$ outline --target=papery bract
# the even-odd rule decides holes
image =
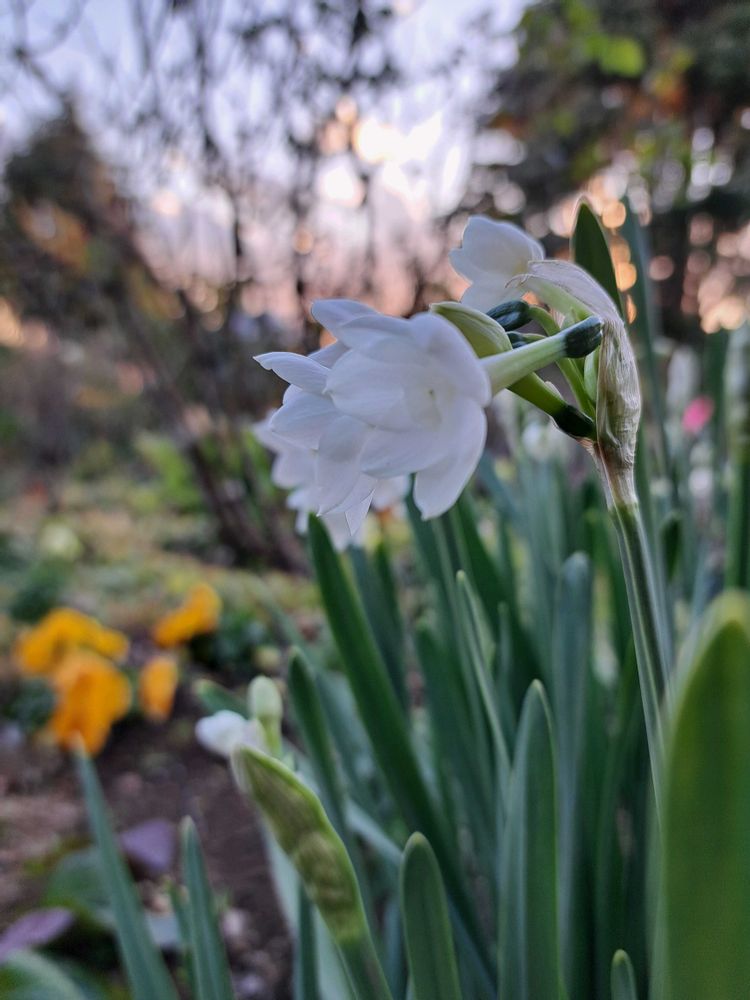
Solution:
[[[568,261],[545,260],[531,263],[528,273],[512,280],[511,285],[533,292],[570,322],[589,315],[597,315],[603,323],[602,341],[597,360],[595,391],[597,441],[595,456],[601,463],[613,501],[619,504],[630,505],[636,502],[634,478],[635,453],[641,410],[641,396],[636,362],[624,323],[617,307],[605,290],[586,270]]]

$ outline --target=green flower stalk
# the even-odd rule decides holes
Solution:
[[[657,798],[662,745],[660,699],[668,679],[667,656],[667,632],[657,595],[654,568],[641,517],[635,479],[635,455],[641,412],[641,396],[635,359],[621,314],[612,298],[590,272],[573,262],[545,259],[542,246],[515,227],[476,217],[467,226],[462,249],[452,254],[453,266],[472,281],[461,308],[472,305],[519,326],[526,318],[539,322],[546,336],[542,341],[516,349],[520,356],[534,350],[544,353],[541,345],[556,343],[560,326],[572,329],[588,318],[601,325],[601,345],[582,362],[570,351],[553,357],[551,348],[544,359],[557,362],[573,391],[583,419],[593,416],[593,432],[579,437],[596,464],[617,534],[627,587],[653,775]],[[593,221],[598,238],[587,249],[587,266],[603,274],[602,257],[611,272],[606,241],[589,209],[581,209],[579,224]],[[531,291],[555,316],[534,305],[527,312],[517,307],[514,297]],[[450,318],[472,342],[454,314]],[[608,287],[616,287],[612,273]],[[438,308],[446,316],[444,305]]]
[[[750,325],[746,325],[731,334],[727,359],[726,400],[727,404],[730,463],[730,494],[727,539],[726,570],[726,586],[750,589]]]

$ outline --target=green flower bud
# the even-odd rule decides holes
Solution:
[[[233,769],[240,788],[256,802],[277,841],[296,869],[311,900],[317,907],[335,942],[341,947],[360,938],[367,932],[361,897],[352,865],[343,843],[331,824],[317,796],[284,764],[257,749],[244,746],[234,751],[232,758]]]
[[[275,682],[269,678],[261,675],[255,678],[248,687],[248,704],[250,717],[257,720],[262,727],[267,745],[274,755],[280,754],[281,748],[281,723],[283,716],[283,702],[278,688]]]

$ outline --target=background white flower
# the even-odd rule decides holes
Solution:
[[[543,246],[518,227],[510,223],[494,221],[483,216],[472,216],[464,230],[462,246],[450,252],[449,256],[454,269],[472,283],[462,296],[462,303],[484,312],[505,301],[515,298],[517,294],[507,285],[514,276],[528,272],[530,262],[544,258]]]
[[[212,715],[199,719],[195,727],[196,737],[203,747],[228,759],[235,748],[245,745],[265,748],[262,726],[255,720],[249,720],[240,714],[230,710],[221,710]]]

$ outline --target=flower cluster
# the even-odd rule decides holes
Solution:
[[[198,583],[190,590],[182,604],[159,619],[152,630],[153,639],[161,647],[170,648],[183,644],[198,635],[206,634],[215,631],[218,625],[222,606],[220,597],[212,587],[205,583]]]
[[[41,676],[54,693],[54,707],[43,732],[63,748],[72,749],[80,742],[89,754],[96,754],[102,749],[114,724],[127,713],[133,702],[133,686],[129,673],[120,666],[129,649],[129,639],[121,632],[106,627],[95,619],[75,609],[62,607],[52,610],[34,626],[21,634],[14,647],[14,657],[22,675]],[[138,704],[145,716],[155,721],[163,721],[170,715],[179,678],[177,659],[162,654],[150,658],[139,671],[135,684]],[[209,607],[213,609],[215,619],[220,603],[218,597],[209,587],[210,594],[201,592],[189,607],[193,627],[200,618],[198,631],[207,631],[210,623]]]
[[[85,649],[71,651],[64,657],[52,679],[52,683],[56,696],[56,706],[49,723],[49,731],[59,745],[67,749],[74,749],[80,740],[88,753],[95,754],[102,749],[115,722],[127,713],[131,703],[131,689],[127,678],[113,663],[97,653]]]
[[[368,510],[403,494],[413,474],[413,500],[425,519],[440,515],[453,505],[475,470],[483,450],[487,431],[486,408],[496,392],[508,387],[538,405],[572,436],[589,439],[590,449],[605,467],[625,480],[631,471],[641,401],[632,353],[616,304],[589,274],[573,263],[545,259],[541,245],[515,226],[475,216],[467,224],[462,247],[451,253],[452,266],[471,281],[460,306],[444,302],[408,319],[391,318],[350,300],[330,300],[313,303],[312,314],[335,338],[334,343],[306,357],[284,351],[260,355],[256,360],[289,383],[281,407],[257,428],[259,439],[277,454],[272,473],[275,484],[292,490],[288,505],[297,510],[299,527],[311,510],[324,518],[340,546],[354,537]],[[549,307],[548,319],[560,334],[512,342],[500,322],[504,305],[530,292]],[[538,378],[536,370],[552,362],[572,362],[565,369],[581,411],[564,402],[558,391]],[[516,302],[516,315],[531,315],[525,302]]]

